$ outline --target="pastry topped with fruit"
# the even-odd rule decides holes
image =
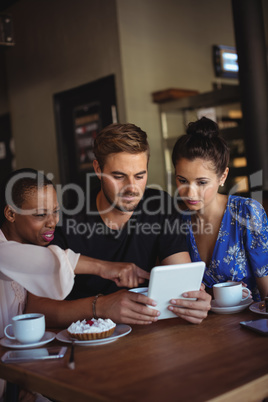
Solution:
[[[102,318],[96,319],[93,318],[89,320],[78,321],[72,324],[68,327],[67,331],[70,337],[83,341],[98,339],[105,338],[112,335],[115,329],[116,325],[111,319],[100,319]]]

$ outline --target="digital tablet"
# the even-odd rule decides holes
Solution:
[[[168,307],[171,299],[186,299],[181,295],[185,292],[199,290],[201,285],[205,269],[205,262],[193,262],[191,263],[181,264],[161,266],[154,267],[151,272],[148,290],[148,296],[158,302],[156,307],[149,306],[156,309],[161,312],[160,313],[159,319],[173,318],[177,317],[173,312],[168,310]]]

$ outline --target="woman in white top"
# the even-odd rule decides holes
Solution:
[[[58,299],[64,299],[72,289],[74,281],[74,274],[93,274],[113,280],[120,286],[135,287],[146,278],[148,279],[148,274],[133,264],[104,262],[77,254],[70,250],[65,251],[57,246],[39,247],[48,245],[53,238],[55,227],[59,219],[59,206],[55,189],[51,181],[42,174],[32,169],[22,169],[12,173],[1,188],[0,201],[0,330],[0,337],[3,337],[3,329],[10,321],[13,316],[23,312],[26,300],[27,291],[43,297]]]
[[[39,296],[57,299],[64,299],[69,293],[73,286],[75,274],[93,274],[115,281],[118,286],[135,287],[150,277],[148,273],[130,263],[115,263],[96,260],[76,253],[69,249],[64,251],[56,245],[48,246],[54,236],[55,227],[59,220],[59,206],[55,189],[52,182],[45,177],[42,173],[32,169],[22,169],[13,172],[5,180],[0,189],[0,338],[4,336],[3,331],[5,326],[10,323],[13,316],[23,313],[27,298],[27,291]],[[4,382],[0,380],[0,399],[2,394]],[[92,316],[89,303],[88,316]]]

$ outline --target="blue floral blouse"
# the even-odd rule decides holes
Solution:
[[[255,200],[231,195],[229,197],[220,228],[210,264],[206,268],[203,281],[206,286],[210,288],[216,283],[228,281],[229,280],[245,282],[251,291],[254,300],[259,301],[260,297],[255,278],[263,277],[268,275],[268,227],[267,216],[261,204]],[[191,215],[187,214],[183,214],[182,220],[187,223],[187,241],[191,258],[193,262],[201,260],[196,244],[191,221]]]

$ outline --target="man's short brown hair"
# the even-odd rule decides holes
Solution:
[[[107,156],[114,153],[126,152],[132,154],[136,154],[144,152],[147,152],[148,158],[149,159],[150,151],[146,133],[138,127],[133,124],[128,123],[124,124],[112,124],[106,127],[98,133],[96,138],[94,142],[94,147],[93,151],[101,169],[102,169],[105,163]]]

